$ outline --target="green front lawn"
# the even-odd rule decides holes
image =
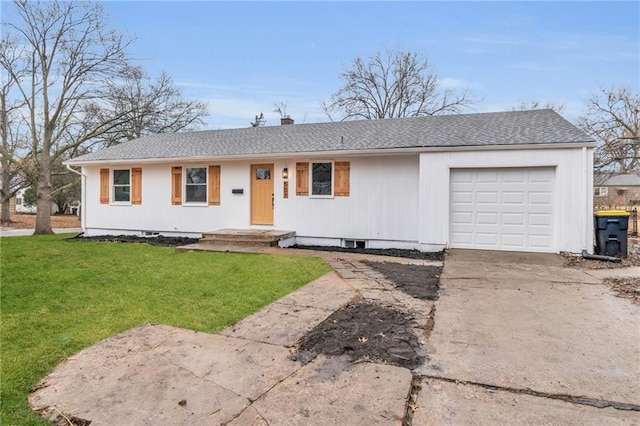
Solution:
[[[1,307],[0,352],[1,389],[0,396],[0,425],[24,425],[49,424],[31,411],[27,401],[29,390],[58,364],[71,355],[110,336],[146,323],[160,323],[205,332],[215,333],[329,271],[329,267],[319,259],[294,256],[262,255],[200,252],[176,253],[174,249],[149,246],[145,244],[66,242],[60,235],[50,236],[0,238]]]

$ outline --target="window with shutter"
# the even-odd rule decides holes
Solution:
[[[131,182],[132,186],[131,191],[131,203],[135,205],[140,205],[142,202],[142,168],[131,168]]]
[[[296,163],[296,195],[301,196],[305,196],[309,194],[309,163]]]
[[[176,166],[178,167],[172,167],[172,181],[171,185],[172,189],[171,196],[171,201],[172,205],[182,205],[182,167]]]
[[[350,162],[335,162],[334,192],[334,196],[349,196],[350,182]]]
[[[209,190],[208,199],[209,197],[208,204],[211,205],[220,205],[220,166],[209,166],[209,185],[208,192]]]
[[[100,169],[100,204],[109,204],[110,180],[110,173],[109,169]]]

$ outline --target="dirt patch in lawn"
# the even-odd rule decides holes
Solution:
[[[423,300],[437,300],[440,280],[440,276],[442,272],[442,267],[438,266],[409,265],[387,262],[378,262],[364,261],[363,263],[382,274],[389,280],[393,282],[394,286],[405,293],[413,297]]]
[[[378,362],[413,369],[423,364],[426,358],[426,352],[416,333],[417,324],[412,315],[392,306],[383,306],[357,299],[334,313],[299,340],[292,358],[306,364],[321,354],[331,356],[345,355],[353,362]],[[393,283],[397,290],[419,299],[432,301],[437,300],[442,267],[365,261],[366,265],[382,274]],[[421,334],[428,337],[428,330],[423,330]],[[427,328],[434,325],[428,323]]]

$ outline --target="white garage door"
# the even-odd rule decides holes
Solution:
[[[468,248],[494,250],[543,252],[553,252],[554,241],[553,214],[554,168],[502,168],[498,169],[455,169],[451,171],[450,193],[450,246],[454,248]]]

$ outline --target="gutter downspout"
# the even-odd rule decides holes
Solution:
[[[81,176],[81,192],[80,215],[82,232],[84,233],[85,229],[86,229],[85,224],[85,214],[84,209],[85,201],[86,181],[86,177],[83,173],[72,168],[69,164],[65,164],[65,167],[70,171]]]

